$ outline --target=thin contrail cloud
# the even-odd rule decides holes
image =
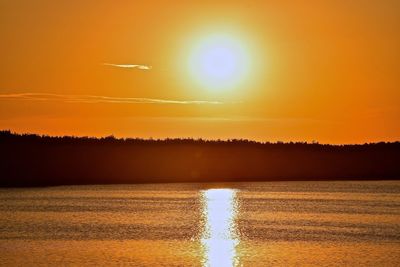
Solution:
[[[103,63],[104,66],[108,66],[120,68],[126,68],[131,69],[136,68],[142,70],[151,70],[152,68],[152,66],[136,64],[117,64],[107,63]]]
[[[9,94],[0,94],[0,100],[20,100],[43,101],[58,101],[70,103],[114,103],[137,104],[176,104],[180,105],[201,104],[215,105],[224,104],[224,102],[218,101],[194,100],[177,100],[167,99],[145,98],[123,97],[97,96],[99,95],[68,95],[62,94],[40,93],[13,93]]]

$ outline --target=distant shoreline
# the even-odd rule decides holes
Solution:
[[[359,145],[324,145],[316,143],[263,143],[246,140],[215,141],[186,139],[147,140],[139,139],[117,139],[113,137],[98,138],[80,137],[54,137],[29,134],[16,134],[9,131],[0,131],[0,187],[27,187],[73,185],[134,184],[173,183],[203,183],[289,181],[327,181],[400,180],[400,142],[374,143]]]
[[[27,189],[31,189],[66,187],[71,187],[100,186],[148,186],[155,185],[153,186],[162,185],[177,185],[181,184],[192,185],[194,186],[197,185],[201,188],[207,189],[224,188],[230,188],[229,186],[233,185],[237,185],[259,183],[274,183],[272,184],[281,183],[304,183],[321,182],[350,182],[348,183],[355,182],[391,182],[389,181],[395,182],[400,181],[400,178],[390,179],[378,179],[347,179],[317,180],[276,180],[254,181],[246,181],[224,182],[165,182],[159,183],[155,182],[143,183],[114,183],[92,184],[64,184],[50,185],[18,186],[0,186],[0,191],[4,189],[16,189],[20,190]],[[232,189],[236,189],[233,186]]]

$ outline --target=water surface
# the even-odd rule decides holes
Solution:
[[[102,186],[74,186],[20,189],[0,189],[0,265],[14,266],[51,265],[71,265],[76,266],[95,265],[180,266],[264,266],[268,265],[329,266],[345,265],[362,266],[400,266],[400,181],[349,182],[283,182],[261,183],[195,184],[116,185]]]

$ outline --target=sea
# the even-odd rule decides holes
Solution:
[[[100,185],[27,188],[0,188],[0,266],[7,266],[233,266],[400,266],[400,181],[319,181],[313,182],[269,182],[173,184]]]

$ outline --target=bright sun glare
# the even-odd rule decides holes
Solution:
[[[192,50],[189,59],[189,67],[190,73],[194,80],[203,88],[213,90],[220,90],[231,89],[240,85],[245,81],[248,75],[250,66],[250,59],[249,54],[244,45],[237,39],[228,35],[218,34],[220,35],[211,35],[198,42]]]
[[[236,218],[238,206],[236,195],[236,190],[230,189],[210,189],[203,192],[203,214],[206,222],[201,241],[205,251],[204,266],[212,267],[227,266],[236,266],[238,262],[238,257],[236,249],[239,243],[236,226]]]

